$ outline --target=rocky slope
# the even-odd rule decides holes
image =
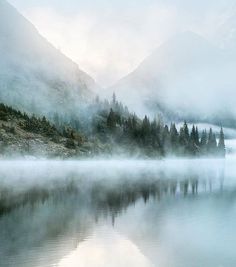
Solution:
[[[62,132],[59,130],[44,117],[42,118],[31,116],[31,117],[26,114],[11,108],[0,103],[0,158],[15,158],[24,157],[47,158],[61,158],[59,159],[75,157],[91,156],[99,154],[104,148],[99,143],[94,141],[92,142],[76,131],[66,125]]]

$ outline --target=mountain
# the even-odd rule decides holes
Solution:
[[[92,94],[92,90],[97,86],[91,77],[79,69],[77,65],[55,48],[45,39],[40,35],[34,26],[21,15],[20,15],[16,9],[4,0],[0,0],[0,94],[0,101],[10,105],[31,112],[42,113],[53,112],[57,110],[61,112],[72,111],[86,101]]]
[[[141,108],[142,112],[149,112],[155,113],[162,112],[171,119],[186,119],[208,121],[221,120],[232,117],[236,114],[236,109],[234,104],[236,77],[234,72],[236,65],[236,58],[227,51],[216,47],[200,36],[191,32],[186,32],[175,36],[163,44],[158,48],[148,57],[131,73],[113,86],[109,90],[116,92],[117,96],[131,106],[136,110]]]

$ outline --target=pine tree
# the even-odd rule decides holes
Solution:
[[[224,157],[225,155],[225,140],[224,135],[223,128],[221,127],[219,139],[218,146],[218,151],[219,155]]]
[[[113,110],[114,109],[110,109],[110,112],[107,118],[107,124],[108,128],[113,129],[116,127],[116,116]]]
[[[171,144],[173,148],[176,148],[178,144],[178,132],[174,123],[172,125],[171,123],[170,132],[170,136]]]
[[[192,143],[195,143],[196,137],[196,132],[194,124],[192,127],[191,135],[190,133],[190,138]]]
[[[181,127],[179,133],[179,142],[180,146],[185,146],[186,144],[185,136],[184,129],[185,128]]]
[[[216,137],[212,130],[212,128],[210,128],[208,136],[207,144],[207,148],[208,152],[209,153],[211,154],[216,152],[217,145],[216,141]]]
[[[130,134],[132,134],[133,128],[132,121],[133,120],[129,117],[127,121],[126,128],[127,128],[127,132]]]
[[[189,147],[190,153],[192,154],[196,154],[197,150],[196,139],[196,129],[194,125],[193,124],[190,136]]]
[[[133,138],[137,140],[138,134],[138,123],[136,115],[134,114],[132,117],[131,121],[132,125],[132,134]]]
[[[156,135],[158,126],[157,123],[156,119],[154,119],[151,124],[151,133],[154,137]]]
[[[183,128],[184,132],[184,135],[187,142],[188,142],[190,137],[189,136],[189,131],[188,126],[186,122],[185,120]]]
[[[150,142],[151,144],[151,125],[149,120],[147,116],[145,114],[145,116],[142,123],[141,131],[141,135],[143,142],[143,144],[148,145],[149,145]]]
[[[202,133],[201,138],[200,145],[202,148],[206,147],[207,143],[207,135],[206,130],[203,130]]]
[[[116,96],[114,92],[113,94],[112,99],[112,103],[114,107],[116,104]]]
[[[143,118],[142,129],[143,135],[146,135],[150,133],[150,128],[151,130],[150,125],[151,127],[150,123],[150,122],[147,116],[145,114],[144,120]]]
[[[182,153],[187,153],[189,152],[190,142],[190,138],[188,126],[186,122],[185,121],[183,127],[180,128],[179,141],[180,146],[183,151]]]
[[[165,125],[162,133],[162,145],[164,154],[166,154],[170,152],[171,144],[170,132],[168,127],[169,126]]]
[[[200,150],[202,155],[206,154],[207,150],[207,134],[206,130],[203,130],[201,135],[200,146]]]
[[[196,126],[195,133],[195,143],[198,147],[200,145],[199,138],[198,126],[197,128]]]

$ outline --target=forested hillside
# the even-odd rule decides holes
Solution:
[[[206,156],[223,157],[225,153],[224,134],[222,128],[219,134],[217,143],[216,134],[210,129],[199,134],[198,128],[193,125],[190,130],[186,122],[178,130],[174,122],[169,125],[165,124],[161,117],[151,120],[146,116],[142,119],[138,118],[135,114],[130,113],[127,107],[117,100],[114,94],[112,101],[100,101],[98,97],[94,101],[81,116],[63,117],[55,113],[49,118],[26,114],[0,103],[0,138],[1,154],[6,156],[13,155],[29,155],[51,157],[60,157],[64,158],[68,157],[93,156],[103,155],[104,156],[119,155],[131,157],[147,157],[154,158],[168,156],[188,156],[195,157]]]

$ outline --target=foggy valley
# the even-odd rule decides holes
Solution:
[[[236,259],[234,248],[235,241],[236,139],[235,78],[236,56],[235,37],[236,7],[233,0],[196,2],[151,0],[145,3],[141,1],[84,1],[80,0],[54,1],[0,0],[0,267],[127,267],[131,265],[139,267],[236,267]]]

